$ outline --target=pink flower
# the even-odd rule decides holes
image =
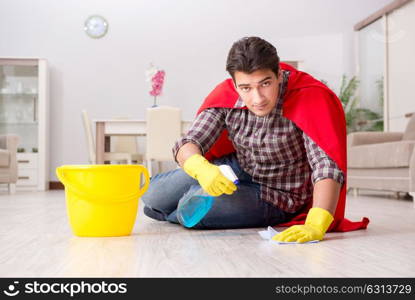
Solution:
[[[163,70],[158,70],[151,79],[152,83],[152,90],[150,91],[150,95],[153,96],[158,96],[161,94],[163,85],[164,83],[165,71]]]

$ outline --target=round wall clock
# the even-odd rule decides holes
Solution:
[[[94,15],[87,18],[84,24],[84,29],[85,31],[90,37],[95,38],[100,38],[104,36],[107,33],[108,29],[108,23],[102,16],[96,15]]]

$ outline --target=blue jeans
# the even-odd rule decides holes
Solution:
[[[239,164],[235,155],[232,154],[227,156],[217,159],[212,162],[216,165],[226,164],[230,166],[238,177],[240,182],[235,192],[231,195],[224,194],[215,198],[212,207],[203,219],[192,228],[203,229],[217,229],[271,226],[288,221],[292,218],[295,214],[285,212],[260,199],[260,184],[253,182],[249,174],[243,171]],[[142,200],[145,205],[144,210],[145,215],[157,220],[166,221],[179,224],[176,213],[178,203],[185,194],[197,192],[200,188],[199,182],[189,176],[181,169],[176,169],[165,173],[161,173],[152,177],[148,191],[142,196]]]

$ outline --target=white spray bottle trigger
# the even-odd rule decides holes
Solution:
[[[239,180],[238,178],[232,169],[229,165],[220,165],[219,167],[223,175],[235,184],[239,184]]]

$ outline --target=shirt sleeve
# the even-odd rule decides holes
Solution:
[[[329,178],[336,181],[342,185],[344,182],[344,174],[334,161],[313,141],[310,137],[303,132],[303,138],[308,160],[312,171],[312,179],[313,185],[320,180]]]
[[[197,116],[186,135],[179,139],[174,145],[172,150],[174,159],[178,163],[176,157],[179,150],[184,144],[191,142],[199,147],[203,155],[208,151],[217,139],[222,131],[225,127],[225,120],[226,114],[225,109],[221,108],[208,108],[203,111]]]

